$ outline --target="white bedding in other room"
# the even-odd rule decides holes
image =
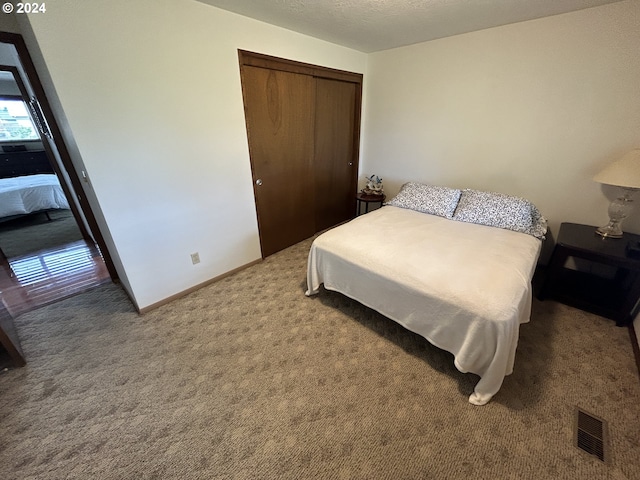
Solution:
[[[21,215],[49,209],[70,209],[69,205],[56,175],[50,174],[37,174],[10,178],[0,179],[0,218],[16,215]]]
[[[307,277],[309,296],[317,293],[322,283],[326,289],[340,292],[385,315],[455,356],[455,365],[458,370],[478,374],[481,378],[468,401],[478,405],[486,404],[500,388],[506,375],[512,373],[519,333],[519,324],[529,322],[532,296],[531,281],[541,247],[541,241],[530,235],[498,228],[456,221],[407,209],[385,206],[324,233],[314,240],[309,254]]]

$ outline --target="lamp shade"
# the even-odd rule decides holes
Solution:
[[[640,149],[634,149],[627,153],[623,157],[609,165],[593,177],[594,181],[605,184],[629,188],[640,188]]]

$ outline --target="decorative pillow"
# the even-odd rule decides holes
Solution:
[[[462,193],[453,217],[454,220],[485,225],[512,230],[529,234],[538,238],[543,239],[547,229],[547,224],[546,220],[532,203],[525,199],[500,193],[479,191],[475,190],[465,189]]]
[[[399,193],[390,201],[385,204],[388,205],[415,210],[421,212],[448,218],[452,218],[461,194],[461,190],[444,187],[428,185],[414,182],[409,182],[403,185]]]

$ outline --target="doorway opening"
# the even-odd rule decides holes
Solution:
[[[17,34],[0,32],[0,195],[7,194],[4,198],[0,197],[0,312],[13,318],[23,313],[107,282],[117,281],[116,271],[90,206],[85,197],[81,181],[75,169],[23,38]],[[10,350],[0,341],[0,357],[4,350]]]

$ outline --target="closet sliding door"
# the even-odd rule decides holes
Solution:
[[[244,110],[249,141],[256,207],[261,240],[262,255],[265,257],[313,235],[315,231],[315,217],[309,214],[309,207],[313,202],[314,189],[309,187],[313,182],[313,123],[310,116],[314,105],[313,77],[251,66],[246,66],[243,71],[243,90],[245,105],[251,105]]]
[[[356,94],[356,83],[320,78],[316,78],[316,85],[314,155],[315,209],[315,228],[318,232],[353,218],[355,210],[355,196],[357,185],[357,168],[354,168],[354,141]]]
[[[262,253],[266,257],[311,236],[315,233],[354,217],[357,183],[362,75],[305,64],[248,52],[239,51],[244,105]]]

